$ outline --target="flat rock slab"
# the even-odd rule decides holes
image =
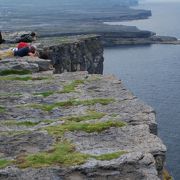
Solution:
[[[30,166],[25,169],[18,168],[17,164],[11,163],[7,166],[0,169],[0,179],[5,180],[29,180],[33,179],[44,180],[96,180],[100,179],[105,180],[109,179],[116,180],[134,180],[138,179],[147,180],[157,180],[161,178],[162,169],[164,165],[166,148],[157,136],[157,125],[155,119],[155,113],[153,109],[141,101],[125,88],[121,81],[112,76],[90,75],[86,72],[65,73],[61,74],[53,75],[51,71],[41,73],[37,73],[30,75],[18,75],[0,76],[0,138],[0,159],[12,160],[16,161],[21,155],[36,154],[39,152],[53,152],[52,149],[55,143],[63,139],[72,143],[74,147],[74,151],[89,155],[89,158],[81,165],[66,166],[55,163],[50,166],[34,168]],[[52,134],[46,129],[51,128],[60,128],[66,126],[67,123],[85,123],[85,127],[95,124],[104,124],[110,121],[116,123],[124,123],[123,127],[115,127],[111,125],[103,130],[97,131],[86,132],[82,129],[71,129],[65,128],[63,136]],[[124,152],[122,155],[111,159],[98,160],[93,156],[97,156],[119,152],[120,151]],[[89,112],[100,113],[100,117],[87,116]],[[101,100],[109,100],[104,105]],[[64,106],[62,102],[70,103]],[[30,79],[23,79],[28,76]],[[77,119],[82,117],[85,119]],[[72,120],[74,118],[78,121]]]
[[[28,70],[28,71],[33,73],[41,71],[46,71],[52,69],[51,60],[47,60],[41,59],[37,57],[32,57],[26,56],[24,57],[12,58],[0,60],[0,72],[4,71],[5,70]]]

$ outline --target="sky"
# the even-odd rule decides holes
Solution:
[[[150,2],[180,2],[180,0],[143,0],[141,1]]]

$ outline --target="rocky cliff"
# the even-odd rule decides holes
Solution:
[[[122,180],[128,179],[133,180],[139,179],[144,180],[158,180],[162,178],[162,172],[164,165],[166,148],[161,141],[156,135],[157,131],[157,127],[154,110],[141,101],[125,88],[121,82],[112,76],[91,75],[86,72],[82,72],[66,73],[54,75],[50,72],[39,73],[23,75],[12,75],[15,71],[7,73],[1,71],[0,82],[0,122],[0,142],[0,180],[30,180],[34,179],[43,180],[95,180],[100,179],[105,180],[109,179],[113,180],[117,179]]]
[[[29,57],[6,59],[0,61],[0,153],[0,180],[30,180],[34,179],[43,180],[96,180],[100,179],[105,180],[111,179],[112,180],[158,180],[163,179],[163,173],[165,158],[166,148],[162,142],[157,136],[157,124],[155,120],[155,113],[153,109],[141,101],[125,88],[121,81],[112,76],[107,76],[91,74],[85,71],[73,72],[67,72],[60,74],[53,74],[52,68],[50,63],[53,62],[56,68],[56,72],[80,70],[81,62],[87,63],[85,70],[89,67],[96,69],[93,63],[102,62],[102,47],[98,41],[99,37],[95,36],[90,38],[84,37],[78,37],[61,39],[57,38],[48,39],[42,39],[37,43],[41,56],[45,56],[51,60],[34,59]],[[91,61],[93,57],[101,57],[96,59],[98,61]],[[61,65],[61,63],[68,64],[69,61],[72,66]],[[72,69],[75,65],[80,69]]]
[[[103,49],[102,44],[100,40],[100,37],[96,35],[81,35],[83,36],[59,37],[44,38],[38,41],[37,43],[38,47],[38,50],[40,54],[40,58],[44,59],[48,59],[52,60],[53,65],[55,69],[55,73],[60,73],[68,71],[68,72],[81,71],[87,71],[92,74],[102,74],[103,72]]]

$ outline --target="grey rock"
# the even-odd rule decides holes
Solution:
[[[1,60],[0,63],[0,71],[9,70],[28,70],[32,72],[38,72],[39,70],[39,66],[35,63],[29,63],[25,61],[24,61],[21,59],[11,58],[13,59],[9,59]]]
[[[64,124],[64,117],[71,116],[79,116],[86,115],[89,110],[106,113],[103,117],[99,119],[86,120],[85,123],[107,122],[108,120],[126,122],[126,126],[120,128],[114,127],[109,128],[101,132],[87,133],[83,131],[66,132],[64,138],[68,140],[74,144],[75,148],[78,152],[94,155],[99,155],[121,151],[127,152],[118,158],[107,161],[102,161],[91,158],[84,164],[76,166],[62,167],[55,164],[53,166],[35,169],[31,168],[22,169],[18,168],[13,165],[0,170],[0,178],[4,180],[29,180],[33,179],[44,180],[96,180],[100,179],[105,180],[109,179],[116,180],[157,180],[161,179],[163,166],[164,168],[166,148],[162,142],[157,136],[157,125],[155,119],[155,113],[153,109],[141,101],[125,88],[123,84],[113,76],[92,75],[85,72],[76,72],[57,74],[53,74],[49,72],[31,74],[32,77],[46,77],[46,79],[30,81],[6,80],[0,80],[0,102],[6,110],[0,113],[0,141],[1,139],[0,148],[1,157],[9,159],[15,159],[23,154],[42,152],[52,149],[57,139],[46,132],[43,128],[49,126],[58,126]],[[73,98],[81,100],[100,98],[113,98],[115,101],[105,105],[98,103],[91,105],[83,105],[64,107],[56,107],[49,111],[43,111],[42,109],[30,107],[33,104],[43,104],[49,105],[57,102],[66,101]],[[83,80],[84,82],[76,87],[74,92],[66,93],[59,93],[65,85],[72,83],[75,80]],[[26,121],[35,122],[39,123],[33,127],[13,125],[8,125],[9,120],[16,122],[22,122]],[[34,95],[34,93],[42,93],[42,92],[52,91],[53,93],[46,97],[39,95]],[[52,120],[48,124],[43,120]],[[21,95],[16,95],[17,91]]]
[[[44,60],[36,57],[32,57],[27,56],[20,58],[21,57],[15,58],[4,59],[0,61],[0,71],[7,70],[12,70],[10,69],[17,70],[29,70],[31,72],[36,73],[34,72],[45,71],[52,70],[52,67],[51,60]]]
[[[55,73],[71,72],[78,71],[87,71],[92,74],[102,74],[103,72],[103,60],[104,62],[103,53],[103,49],[102,44],[100,40],[100,37],[96,35],[86,35],[88,36],[83,35],[85,36],[80,36],[64,37],[46,38],[42,39],[37,42],[38,46],[38,50],[40,55],[40,58],[44,59],[48,59],[52,60],[53,65],[55,69]]]

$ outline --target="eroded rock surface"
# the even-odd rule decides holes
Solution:
[[[155,119],[155,114],[153,109],[139,100],[129,91],[125,88],[121,81],[112,76],[91,75],[86,72],[80,72],[57,74],[56,75],[49,71],[41,73],[37,73],[30,75],[18,75],[0,76],[0,163],[0,179],[5,180],[29,180],[33,179],[44,180],[96,180],[100,179],[105,180],[111,179],[112,180],[157,180],[161,179],[165,158],[166,148],[157,136],[157,125]],[[28,76],[32,78],[24,78]]]
[[[80,36],[73,36],[44,38],[40,39],[37,43],[39,54],[40,52],[40,57],[44,59],[51,59],[53,63],[55,69],[55,73],[71,72],[78,71],[87,71],[92,74],[102,74],[103,72],[103,63],[104,59],[103,56],[103,48],[102,44],[100,40],[100,36],[94,35],[82,35]]]
[[[51,69],[52,69],[52,65],[51,60],[47,60],[41,59],[37,57],[33,57],[25,56],[26,57],[11,58],[0,60],[0,72],[1,72],[9,70],[9,71],[14,70],[26,70],[33,73],[41,71],[47,71]]]

